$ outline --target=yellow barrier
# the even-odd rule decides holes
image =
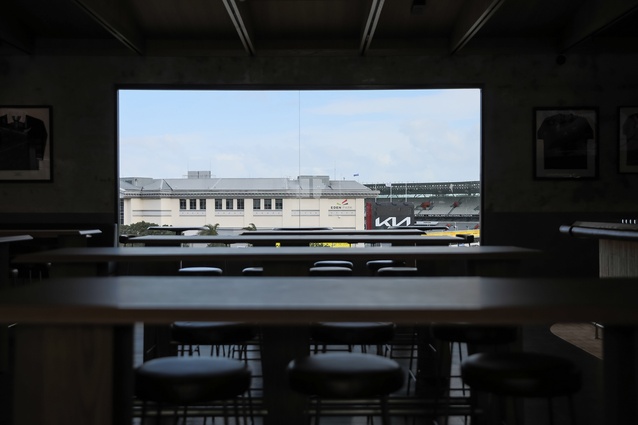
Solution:
[[[467,235],[472,235],[476,238],[480,237],[480,229],[472,229],[468,230],[462,230],[448,231],[428,232],[424,235],[427,236],[444,236]]]
[[[345,242],[340,243],[334,242],[335,243],[326,242],[322,242],[320,243],[310,243],[309,246],[314,247],[326,247],[343,248],[347,248],[351,247],[351,243],[343,243]],[[281,243],[278,242],[274,244],[276,247],[280,247]]]
[[[350,245],[352,244],[343,242],[339,243],[333,242],[334,243],[327,242],[324,242],[320,243],[311,243],[310,246],[323,247],[344,248],[348,248],[352,246]]]

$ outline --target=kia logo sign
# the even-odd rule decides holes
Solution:
[[[375,223],[375,227],[390,227],[403,226],[407,226],[411,225],[411,217],[405,217],[400,221],[395,217],[387,217],[383,221],[379,218],[376,218]]]

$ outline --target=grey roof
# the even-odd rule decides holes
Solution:
[[[328,176],[301,176],[297,179],[277,178],[191,178],[157,179],[134,178],[126,177],[120,179],[120,189],[124,197],[174,197],[194,195],[211,197],[216,196],[251,196],[256,197],[269,195],[283,197],[316,196],[319,191],[322,197],[340,197],[344,196],[357,197],[374,197],[378,192],[370,189],[362,184],[352,180],[330,180]]]

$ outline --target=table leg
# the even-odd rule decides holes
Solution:
[[[442,355],[445,359],[445,365],[449,365],[449,351],[445,349],[445,353],[436,352],[437,343],[431,334],[430,325],[426,324],[416,326],[417,344],[417,361],[416,384],[416,391],[417,395],[430,399],[437,399],[441,394],[437,394],[443,387],[440,381],[440,376],[439,365],[445,368],[446,366],[442,365],[439,358]]]
[[[5,243],[0,244],[0,288],[4,288],[9,287],[10,277],[9,279],[10,261],[9,246]]]
[[[49,425],[83,423],[97,425],[112,425],[116,423],[130,423],[130,409],[132,384],[132,330],[125,327],[120,328],[104,325],[17,325],[15,331],[15,351],[13,405],[13,423]]]
[[[604,332],[603,352],[604,366],[605,408],[605,423],[611,425],[621,425],[633,423],[638,423],[638,406],[636,402],[638,398],[638,329],[632,326],[605,325]]]
[[[289,388],[286,376],[286,369],[289,362],[294,358],[309,355],[309,332],[307,326],[278,326],[262,326],[262,363],[264,386],[264,401],[267,412],[264,422],[265,425],[294,425],[307,423],[306,410],[308,401],[305,397],[294,392]]]

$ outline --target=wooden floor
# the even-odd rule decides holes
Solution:
[[[579,348],[589,354],[599,359],[603,360],[603,330],[601,326],[593,323],[558,323],[551,326],[550,330],[553,334],[567,342]]]

